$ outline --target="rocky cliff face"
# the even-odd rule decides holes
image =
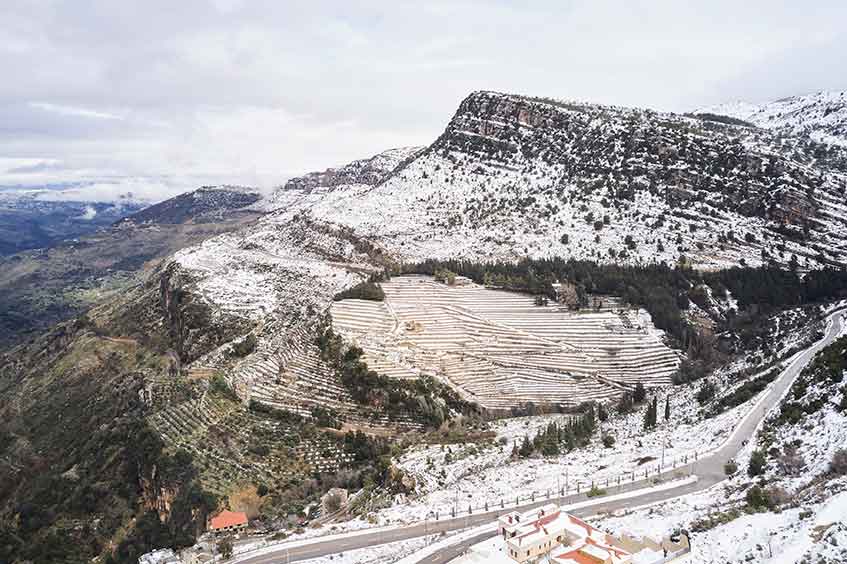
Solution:
[[[371,157],[357,160],[343,166],[310,173],[290,180],[283,186],[274,191],[260,206],[265,210],[282,210],[292,207],[301,208],[317,201],[327,193],[340,189],[349,192],[375,186],[385,180],[393,171],[402,166],[424,150],[421,146],[391,149]]]
[[[318,220],[345,225],[400,257],[419,259],[430,257],[500,258],[510,260],[523,256],[570,256],[588,260],[640,263],[686,259],[707,268],[739,263],[788,262],[793,254],[810,267],[843,261],[845,217],[840,204],[846,180],[840,169],[821,166],[808,140],[779,140],[767,131],[683,116],[641,110],[569,103],[478,91],[463,101],[441,137],[375,186],[336,186],[332,193],[299,202],[277,213],[276,222],[302,212]],[[804,236],[786,238],[782,233],[786,223]]]

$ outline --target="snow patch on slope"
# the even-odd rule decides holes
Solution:
[[[738,101],[699,109],[694,113],[712,113],[737,118],[761,127],[795,135],[807,136],[818,142],[847,146],[847,92],[843,91],[837,92],[819,92],[807,95],[793,96],[760,104],[754,104]]]

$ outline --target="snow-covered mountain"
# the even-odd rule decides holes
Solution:
[[[468,95],[438,139],[426,149],[398,150],[290,181],[269,197],[271,211],[252,225],[177,252],[169,271],[185,290],[210,307],[218,318],[262,326],[257,351],[227,377],[245,394],[281,370],[274,359],[291,347],[305,320],[326,309],[335,293],[387,265],[430,258],[462,257],[477,260],[562,256],[596,261],[641,264],[683,261],[704,269],[768,262],[810,268],[844,263],[847,244],[846,168],[835,158],[815,159],[816,143],[800,138],[779,138],[769,131],[706,119],[634,109],[570,103],[489,92]],[[217,366],[220,351],[197,351],[200,366]],[[277,367],[269,370],[255,363],[269,363]]]
[[[173,224],[182,223],[187,221],[202,222],[215,221],[237,210],[243,209],[261,200],[261,195],[257,189],[249,187],[223,185],[221,186],[204,186],[152,205],[121,220],[120,224],[166,223]]]
[[[328,194],[337,190],[342,190],[349,195],[376,186],[398,167],[423,151],[425,147],[406,147],[387,150],[372,157],[357,160],[343,166],[310,173],[290,180],[284,185],[276,190],[258,205],[265,210],[283,210],[293,206],[300,208],[316,203]]]
[[[827,92],[824,91],[806,95],[792,96],[760,104],[738,101],[700,109],[695,112],[728,116],[748,122],[758,127],[770,129],[784,135],[807,136],[818,142],[847,146],[847,92]]]
[[[447,411],[471,414],[450,375],[463,376],[466,388],[494,405],[498,394],[520,400],[547,395],[551,382],[563,394],[556,401],[616,397],[625,387],[598,368],[601,363],[631,383],[651,374],[666,380],[680,357],[660,342],[646,313],[613,310],[574,313],[561,306],[539,307],[529,299],[508,304],[499,292],[458,285],[450,299],[418,282],[395,286],[388,300],[329,309],[336,294],[399,263],[446,257],[484,261],[557,256],[607,263],[646,264],[682,261],[702,269],[768,262],[808,269],[844,264],[847,247],[847,149],[717,116],[690,116],[477,91],[464,99],[441,135],[425,148],[399,149],[289,181],[264,200],[251,191],[207,187],[153,207],[100,235],[62,249],[60,274],[75,282],[48,291],[97,304],[85,314],[25,343],[0,359],[3,378],[0,412],[15,434],[3,440],[14,463],[0,467],[28,501],[45,490],[24,471],[32,466],[51,470],[54,483],[107,484],[105,491],[130,491],[121,458],[138,465],[139,443],[181,456],[146,462],[126,505],[159,508],[195,493],[193,478],[176,494],[158,482],[159,468],[193,468],[207,490],[228,496],[235,484],[267,484],[269,492],[289,491],[299,480],[347,467],[353,454],[335,433],[316,433],[319,425],[391,436],[403,431],[436,428]],[[53,269],[57,262],[33,255],[29,262],[14,257],[21,281],[40,292],[12,297],[16,304],[44,304],[45,284],[35,261]],[[340,340],[368,329],[364,364]],[[693,298],[687,314],[707,328],[715,326]],[[502,353],[496,386],[475,385],[496,382],[488,362],[494,349]],[[116,458],[99,456],[103,444],[120,445]],[[9,308],[16,328],[30,310]],[[128,275],[104,288],[105,272]],[[742,307],[739,297],[727,295],[727,312]],[[564,318],[552,331],[547,312]],[[668,296],[689,299],[694,290]],[[64,489],[55,504],[66,506]],[[701,302],[716,304],[708,291]],[[22,506],[13,498],[3,507]]]
[[[465,99],[441,136],[428,148],[395,150],[339,168],[294,179],[269,197],[271,212],[249,229],[225,235],[178,253],[176,262],[193,272],[209,300],[248,316],[265,314],[270,306],[300,300],[304,295],[286,296],[302,282],[309,288],[322,288],[326,280],[303,281],[304,269],[323,277],[331,263],[351,262],[363,267],[378,261],[402,261],[454,257],[513,260],[525,256],[565,256],[602,262],[644,263],[685,260],[703,269],[770,261],[810,268],[843,263],[847,242],[847,209],[843,198],[847,169],[815,160],[815,146],[804,139],[779,139],[768,131],[697,118],[644,110],[571,103],[478,91]]]
[[[436,143],[389,174],[374,188],[333,191],[314,205],[290,211],[309,214],[315,219],[345,225],[405,258],[461,256],[512,259],[525,255],[557,255],[605,261],[620,260],[630,262],[675,261],[682,255],[703,266],[762,261],[762,250],[785,263],[792,254],[811,256],[819,253],[794,241],[807,223],[821,221],[822,232],[842,233],[843,215],[837,203],[844,179],[783,156],[770,136],[679,116],[640,110],[565,103],[485,92],[469,95]],[[841,244],[836,237],[815,241],[838,254]],[[763,242],[774,237],[774,245]]]

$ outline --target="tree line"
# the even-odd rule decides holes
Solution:
[[[319,348],[321,357],[338,375],[342,383],[356,402],[385,412],[390,416],[410,415],[435,428],[448,419],[452,413],[473,414],[479,411],[478,406],[462,400],[456,392],[447,386],[430,378],[424,377],[413,380],[402,380],[381,375],[370,369],[362,358],[363,352],[361,348],[347,345],[342,337],[334,332],[328,317],[324,317],[319,324],[315,342]]]
[[[513,447],[512,456],[516,458],[524,458],[532,456],[537,453],[546,456],[555,456],[560,454],[588,444],[597,427],[597,419],[595,413],[595,408],[594,404],[588,404],[583,414],[571,417],[564,423],[551,422],[545,428],[538,431],[531,440],[527,435],[519,447],[516,441]]]
[[[675,346],[686,350],[690,362],[705,361],[698,366],[686,365],[686,369],[693,377],[683,376],[682,381],[694,380],[708,372],[715,343],[710,336],[687,321],[685,314],[693,301],[707,306],[703,287],[707,285],[714,297],[727,298],[729,292],[746,315],[745,319],[754,325],[770,310],[847,297],[847,270],[831,268],[812,271],[801,277],[798,272],[770,266],[752,267],[737,267],[710,273],[699,272],[681,264],[672,267],[662,263],[643,266],[600,264],[589,261],[560,258],[524,259],[517,262],[453,260],[429,260],[401,265],[398,273],[437,274],[443,278],[445,271],[468,277],[478,284],[542,296],[550,300],[556,300],[555,282],[566,282],[576,286],[576,308],[589,307],[589,294],[603,294],[619,296],[626,304],[643,308],[650,313],[654,325],[665,332]]]

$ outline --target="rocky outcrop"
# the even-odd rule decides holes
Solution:
[[[159,275],[159,305],[169,341],[170,348],[177,352],[181,363],[187,364],[236,337],[245,333],[249,326],[244,320],[231,317],[214,311],[213,307],[192,292],[193,279],[177,262],[171,262]]]
[[[764,217],[764,203],[774,190],[814,190],[825,182],[821,174],[781,156],[752,150],[735,137],[704,129],[699,121],[680,116],[643,110],[570,103],[478,91],[464,100],[444,133],[432,148],[445,156],[462,152],[487,164],[497,163],[505,167],[526,166],[526,159],[537,160],[562,169],[555,181],[561,186],[575,183],[584,187],[583,195],[606,192],[609,202],[616,199],[633,200],[640,191],[650,192],[665,198],[670,205],[681,208],[702,201],[719,210],[739,211],[751,217]]]
[[[337,168],[330,168],[323,171],[310,173],[290,180],[283,186],[282,190],[297,190],[309,193],[316,189],[329,189],[341,186],[358,185],[375,186],[388,175],[405,160],[412,157],[421,151],[422,147],[409,147],[388,150],[372,157],[358,160]]]

